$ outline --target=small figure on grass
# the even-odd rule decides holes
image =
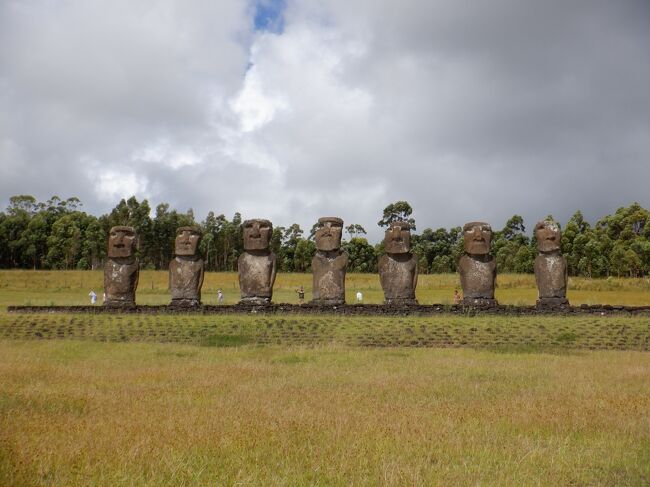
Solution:
[[[223,290],[219,288],[217,291],[217,295],[218,301],[219,304],[223,304],[224,300],[224,296],[222,291]]]
[[[95,305],[97,300],[97,294],[93,291],[95,290],[91,290],[88,295],[90,298],[91,305]]]
[[[458,291],[458,289],[455,289],[454,291],[454,295],[453,300],[455,305],[457,305],[461,303],[462,299],[462,297]]]
[[[363,295],[361,291],[357,291],[356,296],[356,302],[358,303],[362,303],[363,299]]]
[[[296,292],[298,295],[299,304],[304,304],[305,292],[303,286],[301,285],[297,290],[296,288]]]

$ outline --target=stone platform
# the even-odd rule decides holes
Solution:
[[[583,305],[577,306],[546,307],[497,305],[488,307],[440,304],[395,306],[376,304],[347,304],[335,306],[309,304],[272,304],[263,305],[203,305],[192,308],[180,308],[168,305],[124,307],[117,308],[102,306],[8,306],[8,313],[39,313],[126,314],[211,314],[215,315],[259,313],[266,314],[289,314],[363,316],[403,316],[414,315],[421,316],[443,314],[457,314],[466,316],[485,315],[562,315],[583,314],[606,315],[650,315],[650,306]]]

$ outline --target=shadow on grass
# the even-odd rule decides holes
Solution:
[[[293,354],[288,354],[290,355],[285,355],[277,357],[271,360],[271,363],[278,364],[294,364],[307,363],[313,360],[308,356]]]
[[[175,351],[159,350],[155,352],[155,356],[164,357],[189,358],[194,358],[197,354],[197,352],[191,351]]]
[[[251,339],[249,337],[242,335],[211,335],[204,337],[200,340],[199,345],[205,347],[237,347],[252,343]]]
[[[478,351],[486,351],[498,354],[545,354],[571,356],[584,355],[585,352],[581,350],[545,345],[540,345],[522,344],[520,345],[500,345],[477,348]]]

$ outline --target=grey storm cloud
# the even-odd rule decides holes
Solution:
[[[403,198],[412,204],[419,229],[456,226],[480,218],[499,228],[514,213],[523,215],[528,227],[549,213],[564,222],[578,208],[591,220],[635,201],[650,207],[650,96],[650,4],[644,1],[607,2],[598,0],[529,2],[493,0],[487,2],[359,0],[287,1],[280,31],[255,30],[255,3],[237,0],[144,2],[79,0],[63,3],[0,1],[0,200],[23,192],[44,199],[52,195],[81,197],[87,211],[100,214],[132,194],[184,210],[192,208],[199,219],[209,212],[271,218],[277,226],[298,222],[307,230],[319,216],[332,214],[365,226],[374,241],[381,235],[376,225],[386,204]]]

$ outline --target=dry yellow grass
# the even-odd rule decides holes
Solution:
[[[331,317],[308,318],[318,327],[301,328],[301,318],[234,316],[225,318],[183,315],[119,318],[130,322],[119,331],[166,328],[182,337],[187,328],[206,328],[211,320],[222,319],[210,329],[232,348],[150,343],[103,343],[68,340],[22,341],[0,340],[0,485],[545,485],[650,485],[650,354],[639,352],[542,352],[534,347],[502,347],[496,352],[461,349],[349,348],[339,343],[306,348],[244,345],[255,341],[225,340],[227,333],[256,333],[274,321],[282,321],[289,340],[296,333],[317,333]],[[88,289],[101,290],[102,272],[50,272],[4,271],[0,273],[0,304],[86,304]],[[583,338],[578,318],[504,318],[494,317],[452,319],[448,333],[504,328],[532,343],[539,333],[578,340],[589,339],[588,318]],[[574,280],[568,297],[575,303],[650,304],[650,285],[644,279]],[[113,330],[112,316],[10,315],[1,309],[1,323],[42,321],[47,328],[88,326],[97,332]],[[593,320],[601,334],[616,346],[625,327],[626,339],[642,339],[647,333],[647,316]],[[533,276],[499,276],[498,299],[507,304],[533,304],[535,297]],[[422,303],[449,303],[458,278],[453,275],[421,276],[418,297]],[[359,319],[336,324],[341,333],[392,333],[399,343],[405,319]],[[145,305],[169,302],[165,272],[143,271],[137,300]],[[238,300],[236,273],[207,274],[203,301],[215,305],[217,287],[225,290],[228,304]],[[296,302],[295,288],[302,284],[310,291],[310,275],[281,273],[276,284],[275,301]],[[382,296],[377,276],[352,274],[348,278],[348,299],[360,288],[368,302],[381,302]],[[440,327],[446,317],[433,317],[429,326]],[[421,326],[427,320],[412,318]]]
[[[88,291],[93,288],[100,295],[103,285],[103,271],[31,271],[13,270],[0,272],[0,306],[13,305],[63,305],[88,304]],[[624,278],[598,279],[570,278],[568,298],[575,305],[588,304],[650,305],[650,278],[634,279]],[[501,304],[522,305],[533,305],[537,297],[534,275],[507,274],[498,276],[496,296]],[[450,305],[453,301],[453,289],[460,286],[458,276],[454,274],[420,275],[416,296],[422,304],[442,303]],[[168,291],[168,273],[163,271],[142,271],[136,299],[141,304],[168,304],[170,297]],[[234,304],[240,299],[236,272],[223,273],[206,273],[203,289],[203,303],[208,304],[217,304],[216,291],[220,288],[224,291],[226,304]],[[296,289],[302,285],[306,291],[306,299],[311,299],[311,274],[279,273],[274,288],[274,302],[297,303]],[[346,284],[347,302],[353,302],[357,290],[362,290],[365,303],[380,303],[384,300],[378,276],[373,274],[348,274]]]
[[[84,343],[67,341],[25,342],[0,341],[0,484],[5,485],[595,485],[648,485],[650,481],[650,353],[606,352],[562,355],[489,353],[470,350],[436,350],[248,347],[220,349],[173,345]]]

